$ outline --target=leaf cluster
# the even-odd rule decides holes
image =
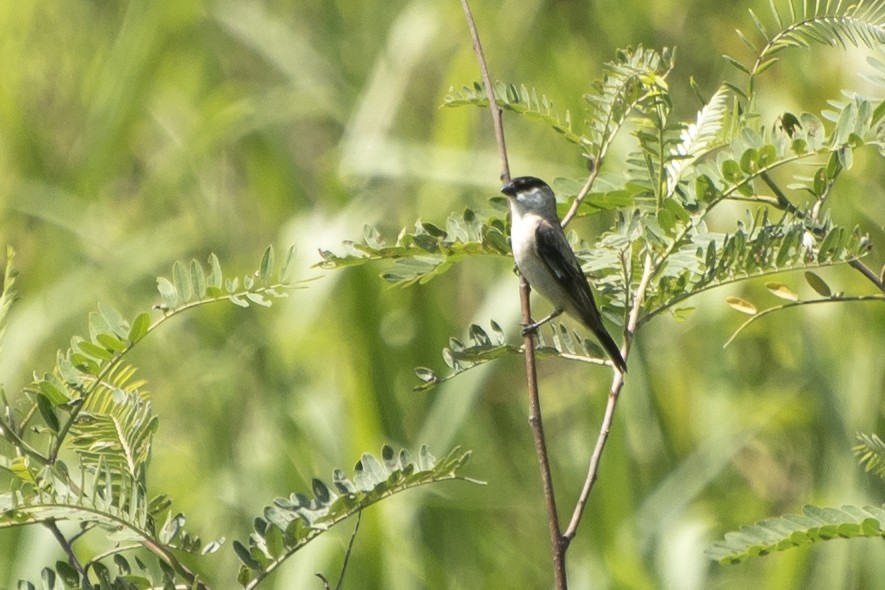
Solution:
[[[11,476],[8,489],[0,491],[0,529],[37,524],[50,528],[70,556],[75,542],[90,531],[101,530],[114,542],[114,548],[84,564],[68,561],[43,571],[43,585],[53,587],[60,581],[70,587],[150,587],[150,569],[137,554],[131,563],[123,553],[142,547],[155,555],[153,567],[169,587],[181,579],[192,585],[197,581],[176,556],[177,552],[204,554],[218,550],[221,540],[205,544],[184,529],[184,515],[170,511],[171,501],[164,495],[149,496],[146,473],[151,454],[152,438],[160,424],[142,380],[135,378],[136,368],[127,363],[128,353],[160,324],[188,309],[224,299],[240,306],[269,305],[271,298],[283,297],[292,285],[288,276],[292,250],[278,273],[275,267],[273,248],[267,248],[255,273],[241,278],[225,277],[217,257],[210,255],[208,276],[196,261],[174,263],[171,279],[157,279],[162,303],[155,307],[163,313],[142,312],[129,321],[112,307],[102,304],[88,317],[88,335],[72,337],[70,348],[58,352],[53,369],[35,377],[18,398],[0,397],[0,435],[5,446],[0,454],[0,467]],[[0,314],[5,315],[13,298],[14,274],[10,250],[0,304]],[[55,524],[62,521],[76,522],[81,529],[76,535],[64,535]],[[112,560],[119,575],[114,577],[104,562]]]
[[[885,537],[885,509],[873,506],[843,506],[839,508],[822,508],[808,505],[804,507],[801,515],[792,514],[764,520],[755,524],[741,527],[740,531],[727,533],[724,540],[716,543],[707,553],[709,557],[725,564],[735,564],[756,556],[763,556],[773,552],[838,538]]]
[[[827,211],[836,183],[853,165],[855,151],[870,148],[885,155],[885,104],[880,98],[865,98],[849,92],[819,115],[785,113],[765,127],[746,114],[750,104],[724,83],[702,107],[693,122],[673,121],[666,77],[672,68],[672,54],[641,49],[622,52],[606,69],[607,76],[598,83],[586,126],[595,130],[575,143],[596,146],[590,151],[597,160],[583,191],[575,191],[576,199],[616,198],[621,205],[613,227],[590,245],[577,241],[574,249],[600,296],[603,313],[620,324],[630,301],[639,296],[644,300],[639,327],[665,311],[681,318],[693,309],[686,301],[705,290],[776,273],[852,263],[868,253],[872,242],[859,228],[837,223]],[[472,345],[464,346],[454,338],[442,355],[452,374],[442,378],[429,368],[417,370],[424,389],[495,357],[513,354],[521,348],[496,338],[489,340],[471,328]],[[724,231],[711,225],[711,213],[728,202],[745,204],[745,214]],[[631,132],[635,148],[621,166],[606,157],[608,144],[625,129]],[[636,293],[640,280],[634,271],[648,255],[653,261],[653,276],[643,294]],[[448,105],[482,104],[476,89],[450,98]],[[835,296],[831,293],[814,302],[870,300],[879,296]],[[885,87],[885,65],[872,58],[868,61],[877,73],[870,78]],[[499,101],[504,108],[527,93],[510,90]],[[556,356],[576,360],[586,360],[562,346],[553,346]],[[551,103],[540,100],[542,110]]]
[[[234,540],[233,547],[242,564],[238,580],[246,588],[252,588],[311,540],[334,525],[389,496],[421,485],[453,479],[467,479],[459,473],[471,454],[456,447],[441,459],[435,458],[426,446],[422,446],[416,458],[405,449],[397,453],[385,444],[379,459],[367,453],[356,463],[353,479],[348,479],[342,470],[335,470],[330,485],[316,478],[312,482],[312,497],[296,492],[285,498],[277,498],[254,522],[254,529],[246,543]]]
[[[339,255],[327,250],[320,250],[321,262],[316,265],[324,269],[338,269],[383,260],[392,261],[392,265],[381,275],[385,280],[397,286],[424,284],[448,270],[453,264],[470,256],[483,255],[509,255],[510,249],[504,220],[494,214],[482,217],[470,209],[465,209],[462,213],[449,215],[444,229],[428,222],[418,221],[412,231],[402,230],[392,245],[388,244],[376,227],[364,226],[364,239],[360,242],[347,241],[343,245],[346,253]]]
[[[844,506],[840,508],[805,506],[801,515],[792,514],[766,519],[752,525],[742,526],[739,531],[726,533],[724,539],[713,544],[706,552],[709,557],[724,564],[736,564],[750,558],[809,544],[835,539],[885,537],[885,508],[874,506]],[[859,461],[867,470],[885,480],[885,443],[876,435],[858,434],[859,443],[854,449]]]
[[[779,10],[774,0],[769,3],[771,16],[775,29],[770,29],[754,11],[749,12],[758,33],[763,41],[761,45],[738,28],[737,35],[754,57],[752,63],[744,62],[728,55],[723,55],[727,61],[748,77],[746,89],[733,85],[734,90],[749,99],[753,96],[757,77],[780,61],[779,54],[788,49],[797,48],[809,48],[812,43],[845,49],[850,45],[855,47],[863,45],[872,49],[885,42],[885,4],[880,0],[861,0],[847,5],[841,0],[809,1],[803,0],[799,3],[785,2],[786,10]]]
[[[281,270],[276,271],[273,248],[267,248],[255,273],[241,277],[225,277],[217,257],[210,255],[208,275],[197,261],[174,263],[171,278],[160,277],[157,282],[162,302],[154,308],[162,313],[155,319],[147,311],[128,321],[105,304],[89,317],[89,337],[75,337],[70,348],[57,356],[56,366],[29,385],[15,404],[3,397],[0,431],[11,452],[0,453],[0,466],[12,475],[10,489],[0,492],[0,529],[38,524],[50,529],[70,559],[43,568],[41,582],[43,588],[147,589],[152,587],[209,589],[208,585],[179,559],[181,553],[200,556],[219,551],[225,538],[205,543],[184,528],[186,516],[171,510],[171,501],[164,493],[150,497],[147,473],[153,435],[160,424],[142,380],[135,379],[135,368],[124,362],[130,349],[172,316],[207,303],[226,300],[238,306],[270,305],[272,298],[284,297],[293,285],[290,279],[291,248]],[[315,478],[312,483],[313,497],[298,492],[277,500],[255,519],[254,530],[245,544],[235,540],[233,550],[242,562],[239,580],[246,588],[252,588],[312,539],[350,516],[391,495],[422,485],[452,479],[466,479],[460,472],[471,454],[456,448],[438,461],[424,446],[414,458],[407,450],[396,453],[385,445],[380,460],[367,453],[358,461],[352,480],[336,469],[331,485]],[[80,538],[94,530],[103,533],[110,548],[82,563],[75,555],[74,546]],[[6,314],[14,280],[10,252],[4,289],[0,298],[0,314]],[[74,522],[80,527],[75,534],[63,533],[57,523]],[[36,588],[32,582],[22,581],[19,587]]]

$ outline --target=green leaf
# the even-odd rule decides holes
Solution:
[[[80,587],[80,576],[78,571],[72,566],[68,562],[59,560],[55,565],[55,570],[61,578],[66,587]]]
[[[259,281],[262,286],[267,286],[271,284],[271,276],[274,269],[274,252],[272,246],[268,246],[265,250],[260,263],[258,273]]]
[[[809,271],[805,271],[804,276],[809,285],[820,295],[824,297],[832,297],[832,291],[828,285],[820,276],[813,272]]]
[[[721,171],[724,178],[729,182],[733,184],[736,184],[744,180],[745,176],[742,171],[741,165],[735,161],[730,159],[723,162],[721,166]]]
[[[129,328],[127,323],[119,312],[111,306],[98,302],[99,311],[109,331],[121,339],[126,338]]]
[[[106,361],[112,359],[114,355],[113,352],[91,342],[83,340],[76,343],[76,348],[78,349],[83,353],[101,361]]]
[[[240,296],[236,295],[230,295],[229,300],[236,305],[240,307],[246,308],[250,307],[249,306],[248,300]]]
[[[39,411],[48,428],[54,432],[58,432],[60,428],[60,424],[51,402],[47,396],[41,393],[37,393],[36,398]]]
[[[124,351],[128,344],[127,342],[118,338],[114,335],[107,333],[101,333],[96,335],[95,339],[99,345],[108,351],[115,354]]]
[[[150,314],[143,312],[136,316],[132,323],[128,336],[128,340],[133,344],[141,340],[148,332],[150,325]]]
[[[440,460],[435,459],[426,447],[422,447],[416,462],[405,449],[398,454],[386,446],[382,451],[382,461],[367,453],[362,456],[357,464],[354,480],[348,480],[341,470],[335,470],[332,481],[336,492],[319,480],[313,480],[314,497],[310,499],[306,494],[294,493],[287,498],[278,498],[262,512],[264,517],[255,518],[253,531],[247,543],[233,541],[233,549],[245,567],[240,569],[241,584],[256,583],[316,537],[347,518],[389,496],[421,485],[454,479],[466,479],[459,473],[471,455],[456,447]]]
[[[210,274],[207,280],[207,286],[216,289],[221,289],[223,285],[223,274],[218,257],[214,253],[210,254],[208,261],[210,265]]]
[[[207,282],[205,274],[201,265],[197,260],[191,260],[190,265],[190,280],[193,287],[194,295],[197,299],[203,298],[206,294],[207,286]]]
[[[169,308],[176,308],[179,302],[179,296],[174,284],[164,277],[157,277],[157,287],[165,305]]]
[[[237,556],[246,567],[253,570],[259,570],[261,567],[259,563],[253,559],[249,551],[240,541],[234,540],[232,544],[234,550]]]
[[[295,259],[295,249],[294,245],[288,248],[285,259],[279,274],[279,281],[283,284],[288,284],[292,281],[293,263]]]
[[[179,297],[182,302],[188,302],[192,300],[194,296],[193,287],[190,278],[190,274],[187,267],[183,261],[176,261],[173,265],[172,282]]]
[[[818,253],[818,262],[825,262],[837,258],[842,252],[845,240],[845,232],[843,227],[833,227],[822,241]]]
[[[723,564],[736,564],[752,557],[756,557],[802,545],[838,538],[882,538],[885,527],[885,510],[879,507],[868,506],[864,507],[846,506],[839,508],[824,508],[805,506],[801,515],[789,515],[763,520],[751,526],[744,526],[738,531],[726,533],[724,540],[717,542],[706,551],[707,556]]]
[[[263,294],[257,293],[247,292],[246,295],[247,299],[261,306],[268,307],[272,306],[272,302],[262,295]]]
[[[755,148],[749,148],[742,154],[741,158],[740,167],[743,172],[749,175],[755,174],[759,170],[759,166],[758,162],[759,158],[759,151]]]
[[[749,68],[744,65],[738,60],[726,54],[722,54],[722,58],[731,65],[739,70],[744,73],[749,75],[751,73]],[[741,37],[743,40],[744,38],[742,35]],[[740,34],[740,31],[737,32]]]
[[[38,383],[38,387],[41,393],[45,395],[53,406],[60,405],[66,403],[71,399],[67,392],[66,388],[57,377],[51,374],[45,374],[43,378]]]
[[[823,145],[826,134],[823,124],[817,116],[809,113],[801,113],[799,119],[802,127],[805,133],[805,137],[809,150],[817,152]]]

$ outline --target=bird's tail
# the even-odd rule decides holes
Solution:
[[[594,332],[599,341],[613,362],[622,373],[627,373],[627,365],[617,345],[613,339],[605,329],[603,326],[600,329],[594,330]]]

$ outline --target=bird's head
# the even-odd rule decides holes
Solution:
[[[536,213],[546,218],[556,218],[556,201],[554,192],[548,184],[542,180],[532,176],[521,176],[513,179],[501,188],[501,192],[510,198],[513,206],[522,214],[531,212]]]

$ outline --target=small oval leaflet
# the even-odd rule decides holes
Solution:
[[[824,297],[828,298],[832,296],[832,292],[829,286],[820,276],[815,273],[807,270],[804,274],[806,280],[815,292]]]
[[[772,294],[782,299],[793,301],[798,301],[800,296],[796,293],[785,284],[774,282],[768,282],[765,286]]]
[[[726,298],[726,303],[731,307],[736,310],[749,315],[755,315],[757,312],[757,308],[751,303],[739,297],[730,296]]]

